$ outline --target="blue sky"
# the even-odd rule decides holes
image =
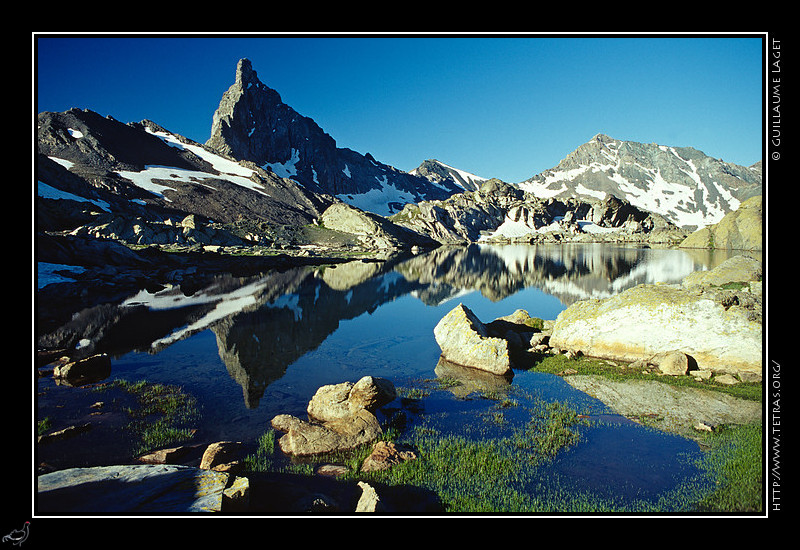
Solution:
[[[711,156],[747,166],[762,158],[762,36],[619,37],[515,36],[379,36],[220,36],[64,36],[34,36],[36,112],[86,108],[128,123],[148,119],[200,143],[209,138],[212,117],[225,90],[233,83],[237,60],[249,57],[260,80],[280,93],[282,100],[301,114],[312,118],[343,147],[366,153],[401,170],[411,170],[427,159],[435,159],[478,175],[518,183],[552,167],[581,144],[601,132],[618,139],[696,148]]]

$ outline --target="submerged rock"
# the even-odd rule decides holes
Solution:
[[[509,353],[509,343],[504,339],[490,336],[486,327],[474,314],[471,310],[461,303],[440,320],[434,329],[435,338],[442,351],[442,356],[448,361],[457,365],[483,370],[498,375],[513,375]]]
[[[737,398],[720,392],[696,388],[675,386],[655,381],[634,380],[624,381],[596,375],[575,375],[563,377],[571,386],[600,400],[619,414],[633,418],[647,417],[653,419],[658,419],[658,426],[664,430],[690,436],[698,423],[714,426],[731,424],[738,425],[748,424],[760,420],[762,416],[762,406],[760,402]]]
[[[711,270],[705,271],[695,271],[686,276],[682,283],[684,287],[722,286],[731,283],[748,283],[761,280],[763,276],[763,270],[761,262],[749,256],[743,255],[737,255],[726,260]]]

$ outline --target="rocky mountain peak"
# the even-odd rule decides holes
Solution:
[[[410,172],[412,174],[424,177],[436,184],[440,185],[446,182],[457,186],[467,191],[473,191],[479,188],[486,179],[448,165],[436,159],[429,159],[422,162],[420,166]]]
[[[246,84],[258,81],[257,74],[253,69],[250,60],[246,58],[241,58],[237,64],[235,80],[234,82],[243,86]]]
[[[261,82],[248,59],[238,61],[235,81],[224,94],[213,117],[211,137],[206,143],[207,147],[240,161],[250,161],[282,178],[289,178],[312,192],[335,196],[350,205],[378,214],[389,215],[400,210],[404,204],[429,199],[443,199],[464,190],[451,181],[432,182],[423,177],[398,170],[375,159],[369,154],[361,154],[348,149],[338,148],[333,138],[322,130],[313,119],[302,115],[281,101],[279,94]]]
[[[614,143],[617,141],[616,140],[603,133],[598,133],[593,137],[591,141],[592,141],[604,144],[610,143]]]

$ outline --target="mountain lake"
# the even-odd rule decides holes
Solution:
[[[694,462],[702,452],[696,441],[647,428],[616,414],[599,401],[570,387],[560,376],[516,369],[512,380],[495,387],[522,405],[503,410],[504,422],[486,422],[496,409],[496,401],[429,383],[447,374],[438,366],[440,351],[433,334],[434,327],[458,302],[466,305],[485,323],[523,308],[533,317],[553,319],[570,304],[582,299],[606,297],[642,283],[678,283],[692,271],[710,269],[729,257],[723,252],[608,245],[475,245],[445,248],[386,262],[360,260],[334,266],[303,267],[246,278],[221,277],[207,288],[184,290],[173,286],[152,292],[143,290],[117,305],[112,323],[92,345],[112,358],[111,380],[141,381],[178,386],[196,400],[198,413],[191,443],[227,440],[253,443],[269,429],[272,417],[285,413],[305,418],[307,403],[319,387],[371,376],[390,379],[402,397],[412,388],[429,388],[418,400],[398,400],[389,407],[402,408],[410,424],[429,423],[444,433],[493,438],[525,424],[531,399],[567,403],[595,421],[582,428],[580,440],[541,466],[533,482],[539,490],[588,492],[610,500],[644,499],[652,503],[685,484],[709,484]],[[92,388],[57,385],[51,375],[37,378],[37,420],[52,419],[52,430],[89,420],[89,406],[105,399]],[[112,464],[131,460],[130,452],[108,443],[79,444],[80,437],[37,447],[36,462],[55,468]]]

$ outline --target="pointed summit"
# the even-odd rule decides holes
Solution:
[[[242,84],[257,80],[257,74],[252,68],[250,60],[246,58],[241,58],[237,64],[235,82]]]
[[[213,117],[211,135],[205,146],[234,159],[249,161],[284,178],[290,178],[312,192],[333,195],[364,210],[386,215],[396,212],[406,203],[426,199],[445,198],[461,190],[455,183],[433,184],[423,177],[410,174],[381,163],[368,154],[363,155],[351,150],[338,148],[334,139],[320,128],[314,120],[298,113],[282,101],[279,94],[259,80],[249,59],[243,57],[237,64],[235,81],[224,94]]]
[[[221,153],[242,160],[250,160],[259,164],[269,159],[264,155],[268,145],[261,142],[271,138],[268,128],[272,127],[275,118],[279,118],[279,113],[289,114],[292,110],[283,104],[278,93],[260,82],[249,59],[243,57],[237,64],[234,82],[223,95],[219,105],[213,116],[211,135],[206,145]]]
[[[602,143],[607,143],[617,141],[615,140],[609,136],[603,133],[598,133],[593,137],[591,141],[596,141]]]

